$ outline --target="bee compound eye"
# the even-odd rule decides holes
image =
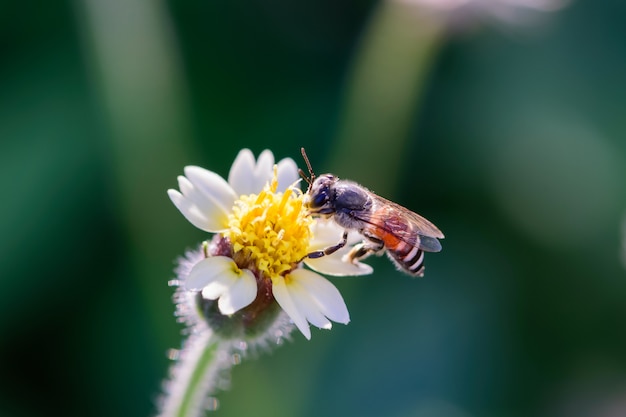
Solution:
[[[313,200],[313,206],[318,207],[323,205],[327,200],[327,194],[326,190],[321,190],[320,192],[314,195]]]

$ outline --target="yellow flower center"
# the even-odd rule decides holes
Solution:
[[[229,216],[229,229],[224,235],[230,239],[233,249],[233,257],[237,265],[242,268],[255,269],[262,273],[265,277],[272,278],[282,276],[296,267],[297,263],[307,255],[309,243],[311,236],[310,226],[313,220],[307,213],[303,205],[304,196],[300,190],[292,186],[287,189],[285,193],[277,192],[277,169],[275,165],[273,180],[257,195],[252,194],[242,196],[236,201],[232,212]]]

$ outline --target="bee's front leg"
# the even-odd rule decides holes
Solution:
[[[299,262],[306,258],[314,259],[329,255],[344,247],[347,242],[348,231],[344,231],[341,241],[337,244],[333,246],[328,247],[322,250],[314,251],[309,253],[302,259]]]

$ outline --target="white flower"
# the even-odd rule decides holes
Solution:
[[[232,164],[227,181],[217,174],[199,167],[189,166],[184,169],[185,175],[178,178],[180,191],[169,189],[168,194],[173,203],[192,224],[204,231],[217,234],[217,241],[211,244],[205,258],[193,266],[183,285],[189,291],[201,291],[203,299],[218,300],[219,311],[224,315],[231,315],[245,308],[254,309],[266,305],[268,300],[277,302],[307,339],[311,337],[309,323],[321,328],[331,329],[331,321],[347,324],[350,316],[338,289],[319,274],[302,268],[302,262],[317,271],[331,275],[360,275],[372,273],[372,267],[361,263],[343,262],[342,258],[358,238],[351,235],[347,246],[331,255],[315,259],[306,258],[307,253],[337,244],[344,231],[332,222],[312,218],[303,205],[304,195],[295,186],[298,182],[298,170],[294,161],[287,157],[274,166],[274,155],[268,150],[262,152],[256,162],[251,150],[243,149]]]

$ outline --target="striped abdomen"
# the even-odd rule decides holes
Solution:
[[[411,275],[420,277],[424,275],[424,252],[416,246],[411,245],[402,241],[401,240],[395,248],[387,247],[387,254],[401,270]]]

